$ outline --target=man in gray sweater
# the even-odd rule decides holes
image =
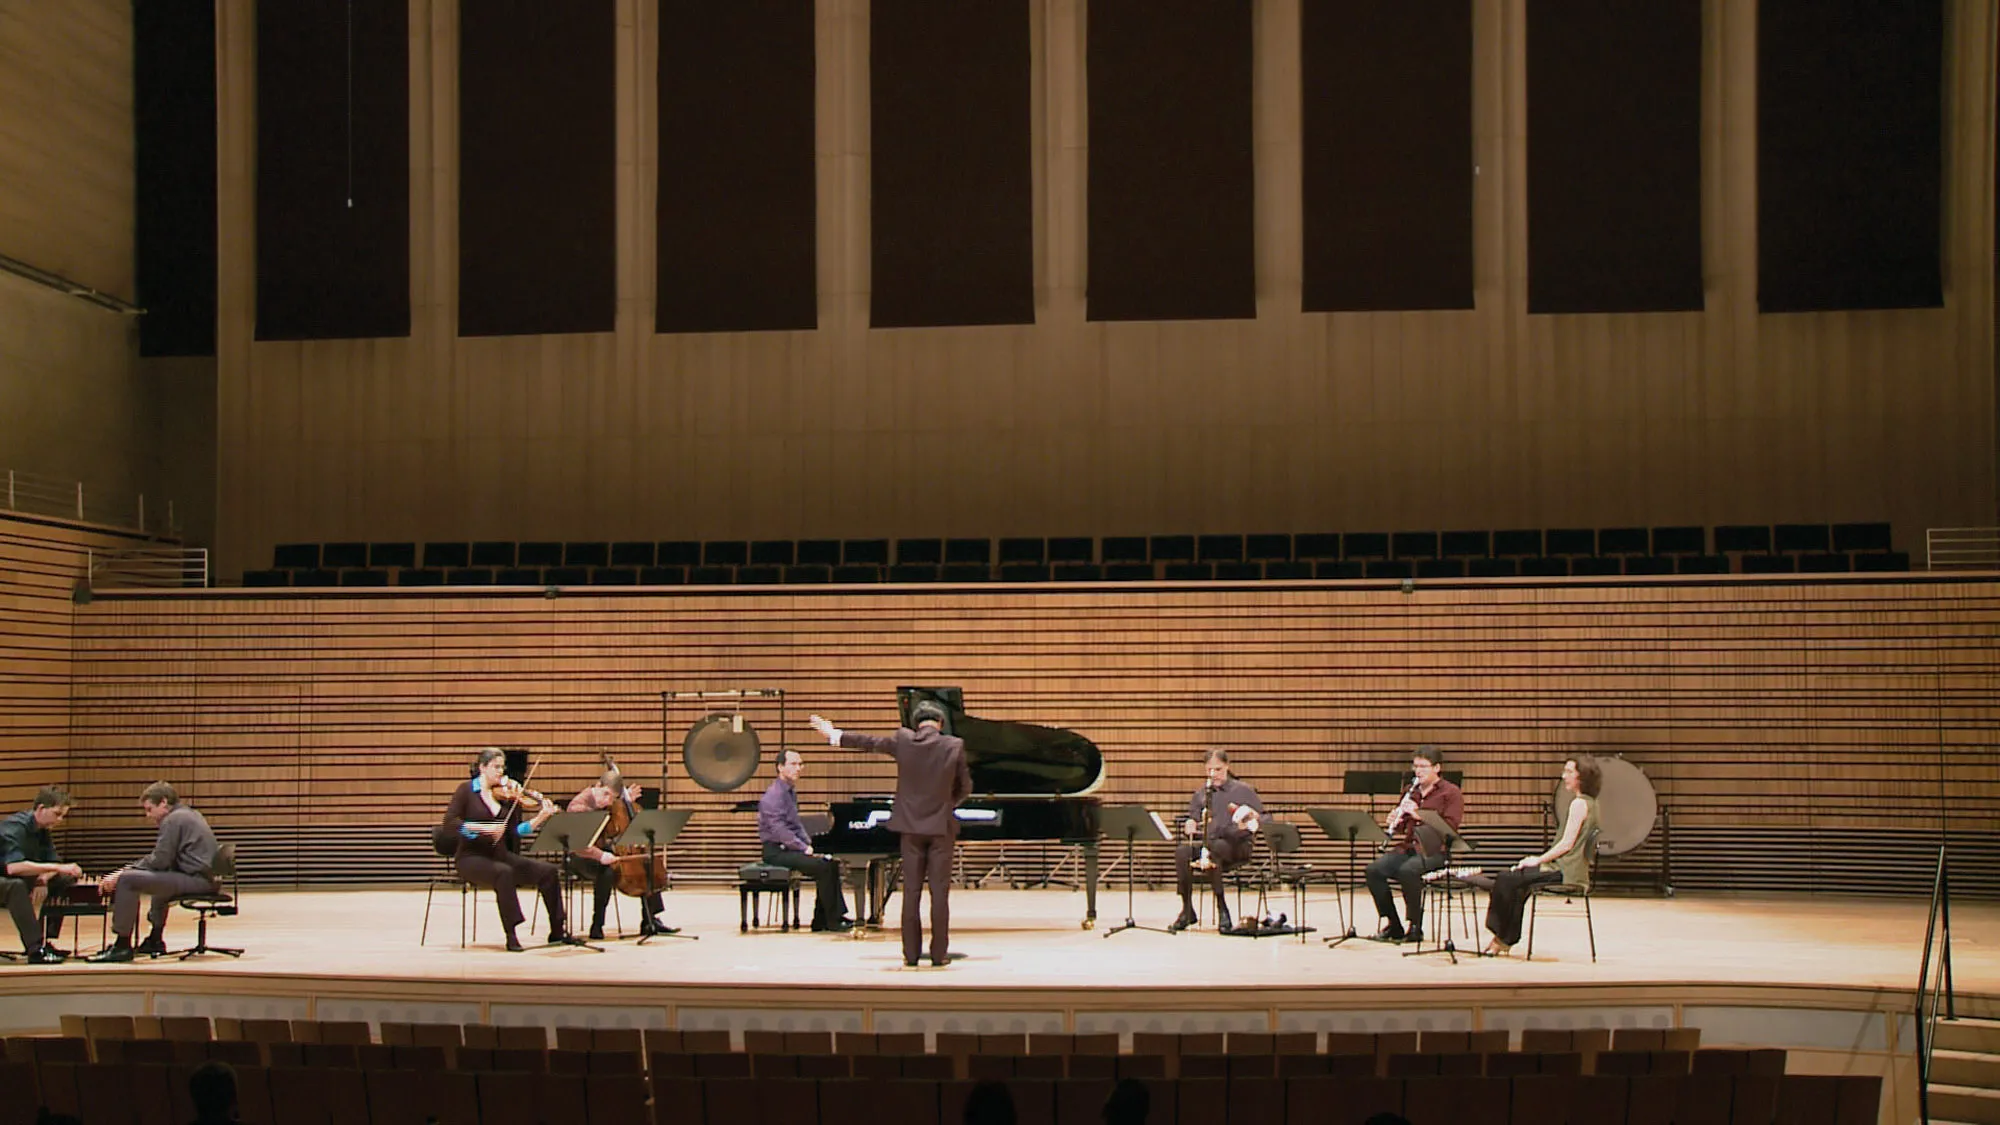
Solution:
[[[216,885],[210,872],[219,846],[205,819],[196,810],[181,804],[175,787],[161,780],[146,788],[139,801],[146,816],[159,827],[153,852],[132,865],[101,880],[102,893],[113,897],[112,922],[117,938],[113,945],[88,959],[94,962],[128,962],[138,954],[157,956],[165,953],[164,926],[174,896],[209,891]],[[151,894],[149,936],[135,947],[131,941],[137,927],[139,895]]]

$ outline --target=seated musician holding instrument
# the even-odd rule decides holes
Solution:
[[[1444,867],[1448,859],[1442,841],[1435,839],[1433,830],[1423,826],[1417,813],[1430,809],[1456,830],[1463,818],[1463,793],[1458,786],[1442,777],[1442,756],[1432,747],[1422,747],[1412,757],[1413,782],[1402,801],[1392,810],[1385,828],[1392,841],[1367,868],[1364,877],[1383,923],[1376,940],[1422,942],[1424,873]],[[1392,879],[1401,885],[1408,918],[1408,928],[1397,918],[1389,886]]]
[[[758,826],[764,864],[792,869],[815,880],[816,894],[811,929],[816,932],[845,932],[852,929],[842,888],[840,865],[833,859],[815,854],[798,810],[796,783],[804,767],[801,753],[788,748],[780,753],[777,775],[758,802]]]
[[[112,898],[112,928],[117,937],[113,945],[88,958],[93,962],[128,962],[140,954],[156,957],[165,954],[164,927],[174,897],[210,891],[216,886],[211,870],[218,850],[217,840],[202,814],[181,802],[175,787],[162,780],[149,786],[140,797],[141,810],[157,827],[156,843],[150,855],[100,881],[101,892]],[[137,928],[139,896],[150,893],[148,936],[135,947],[131,939]]]
[[[589,932],[590,940],[603,940],[607,907],[620,879],[619,864],[627,862],[650,862],[651,858],[643,849],[623,857],[616,854],[612,826],[613,821],[628,825],[641,790],[637,784],[626,786],[616,768],[606,768],[596,782],[580,791],[568,804],[566,812],[608,811],[619,807],[624,813],[623,819],[613,816],[600,840],[577,851],[568,858],[570,874],[591,881],[593,889],[593,919]],[[663,922],[664,902],[657,887],[643,896],[645,913],[640,922],[641,934],[671,934],[679,932],[677,928],[668,926]]]
[[[1563,790],[1568,799],[1561,802],[1557,840],[1546,851],[1519,860],[1512,869],[1490,878],[1486,926],[1493,936],[1483,953],[1503,957],[1520,941],[1524,903],[1532,886],[1558,882],[1587,888],[1590,882],[1589,859],[1581,845],[1586,833],[1599,826],[1598,797],[1602,784],[1602,769],[1594,758],[1586,756],[1566,760],[1561,774]]]
[[[59,935],[64,915],[48,912],[83,873],[79,865],[63,862],[54,847],[49,830],[60,824],[73,805],[67,793],[57,785],[40,788],[31,807],[0,820],[0,865],[6,877],[0,879],[0,891],[16,926],[29,964],[56,964],[67,958],[68,952],[52,945]],[[38,920],[32,906],[33,891],[39,887],[45,890],[42,914]]]
[[[554,804],[505,777],[505,753],[497,747],[482,748],[476,760],[476,773],[454,791],[442,827],[459,837],[453,867],[470,884],[492,888],[506,935],[506,950],[516,952],[523,950],[515,930],[525,920],[515,887],[524,881],[538,887],[549,915],[549,945],[569,943],[557,867],[518,853],[519,840],[535,831],[557,811]],[[531,819],[521,819],[530,804],[534,806]]]
[[[1185,839],[1176,849],[1177,887],[1184,907],[1169,929],[1180,932],[1199,921],[1191,900],[1194,872],[1202,871],[1216,899],[1218,930],[1232,929],[1232,920],[1223,892],[1222,875],[1251,858],[1263,808],[1258,792],[1229,771],[1229,756],[1225,750],[1212,749],[1204,757],[1206,781],[1191,797],[1183,827]]]

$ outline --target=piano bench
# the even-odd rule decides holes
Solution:
[[[739,933],[762,927],[759,907],[761,896],[774,893],[778,898],[779,909],[770,913],[771,918],[783,932],[803,928],[800,913],[800,885],[802,880],[798,872],[779,866],[754,863],[743,865],[739,870]]]

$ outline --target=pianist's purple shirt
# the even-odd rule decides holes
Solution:
[[[773,843],[792,851],[803,852],[809,848],[809,840],[799,814],[795,788],[781,777],[774,780],[758,802],[758,826],[760,840],[765,843]]]

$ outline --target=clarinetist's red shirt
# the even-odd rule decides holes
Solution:
[[[1418,810],[1431,809],[1456,830],[1461,826],[1463,814],[1463,794],[1459,786],[1441,777],[1427,794],[1420,794],[1415,803]],[[1405,852],[1417,851],[1414,837],[1417,826],[1421,823],[1417,815],[1406,816],[1399,826],[1395,850]]]

